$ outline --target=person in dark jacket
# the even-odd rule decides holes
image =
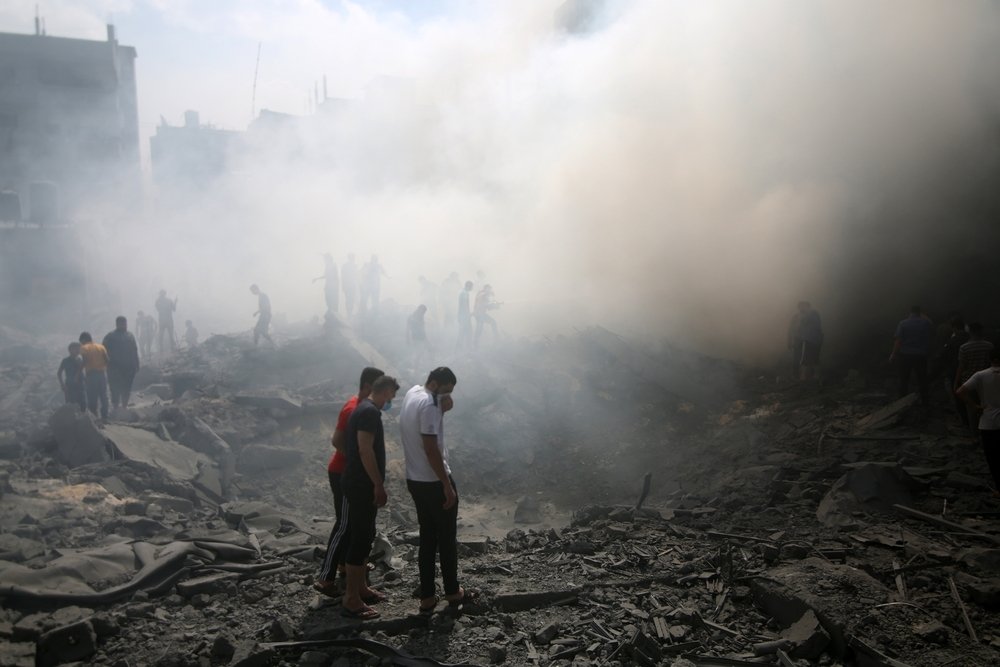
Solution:
[[[138,348],[136,340],[132,333],[127,330],[127,318],[119,315],[116,319],[116,329],[105,336],[102,343],[107,351],[109,360],[108,369],[108,382],[110,389],[112,406],[124,408],[128,406],[131,391],[134,378],[140,367]]]

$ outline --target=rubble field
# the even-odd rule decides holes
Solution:
[[[476,353],[452,353],[442,360],[457,373],[456,407],[445,420],[458,492],[461,583],[481,597],[458,608],[442,604],[430,618],[417,614],[417,520],[405,484],[395,416],[386,413],[389,505],[380,512],[370,579],[387,597],[378,620],[361,623],[340,616],[340,602],[312,591],[332,523],[332,500],[325,471],[333,424],[363,365],[376,365],[399,377],[404,391],[427,373],[406,368],[407,352],[340,328],[333,331],[306,330],[272,348],[254,348],[245,336],[217,336],[163,364],[141,369],[132,405],[103,424],[63,403],[54,375],[60,347],[3,329],[0,344],[0,666],[87,664],[116,666],[423,665],[750,665],[967,666],[1000,664],[1000,502],[994,500],[980,446],[959,424],[943,391],[929,411],[919,407],[914,396],[894,401],[885,376],[848,371],[813,385],[790,383],[767,372],[665,346],[652,350],[599,327],[540,341],[505,341]]]

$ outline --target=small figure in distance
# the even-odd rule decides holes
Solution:
[[[107,349],[103,345],[93,342],[90,332],[82,332],[78,338],[81,345],[80,352],[83,361],[88,409],[92,414],[99,415],[102,420],[107,420],[109,411],[107,371],[109,360]]]
[[[260,338],[264,338],[273,345],[275,345],[269,334],[269,328],[272,315],[270,299],[255,283],[250,288],[250,292],[258,297],[258,310],[252,315],[258,317],[256,324],[253,330],[253,335],[254,345],[257,346]]]
[[[475,299],[474,310],[474,315],[477,321],[474,343],[478,347],[483,329],[484,325],[488,325],[492,328],[494,341],[496,341],[498,334],[498,328],[496,320],[488,312],[499,308],[501,304],[494,301],[494,294],[491,285],[487,284],[483,288],[477,295]]]
[[[197,347],[199,343],[199,335],[198,331],[194,326],[192,320],[186,320],[185,325],[185,341],[189,349],[193,349]]]
[[[175,297],[172,301],[168,298],[165,290],[161,290],[155,305],[158,315],[158,326],[159,330],[158,345],[158,349],[161,359],[164,355],[164,336],[167,336],[171,352],[175,351],[176,347],[176,341],[173,320],[173,313],[176,311],[178,299]]]
[[[109,357],[108,374],[108,381],[111,392],[111,403],[114,408],[127,408],[129,401],[133,382],[140,366],[138,346],[134,336],[127,329],[127,319],[123,316],[117,316],[116,321],[116,328],[105,336],[103,343]]]
[[[425,355],[429,355],[430,351],[429,343],[427,338],[425,317],[428,309],[426,305],[420,304],[415,310],[407,319],[406,337],[408,345],[413,348],[413,358],[414,368],[418,368]]]

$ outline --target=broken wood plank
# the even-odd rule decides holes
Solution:
[[[727,533],[716,531],[706,531],[706,535],[710,537],[715,537],[719,538],[732,539],[743,541],[750,541],[764,543],[774,543],[773,540],[766,538]]]
[[[783,667],[796,667],[796,663],[788,655],[783,649],[778,648],[775,653],[780,665]]]
[[[907,601],[909,599],[904,577],[900,570],[901,565],[898,560],[893,559],[892,566],[894,574],[894,578],[898,593],[903,601]]]
[[[961,599],[953,578],[949,575],[948,582],[952,598],[958,607],[967,631],[970,637],[973,641],[978,642],[976,633],[969,617],[964,603]]]
[[[961,524],[956,523],[940,517],[922,512],[904,505],[894,504],[893,508],[912,517],[920,519],[926,522],[945,527],[950,529],[993,542],[995,544],[1000,544],[1000,537],[975,530]]]

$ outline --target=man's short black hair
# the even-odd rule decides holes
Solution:
[[[372,393],[374,394],[391,387],[394,391],[398,391],[399,385],[395,378],[383,374],[375,380],[372,386]]]
[[[366,385],[373,385],[378,378],[384,375],[383,371],[374,367],[365,367],[361,373],[359,385],[359,391],[363,391]]]
[[[978,336],[982,336],[984,332],[984,325],[979,322],[974,322],[969,325],[968,329],[971,334]]]
[[[121,316],[116,317],[116,325],[124,323],[127,323],[127,318],[124,316],[119,315]]]
[[[451,369],[447,367],[437,367],[429,373],[427,380],[425,384],[435,382],[440,385],[457,384],[457,378]]]
[[[79,338],[79,342],[82,344],[89,343],[93,341],[91,334],[85,331],[80,334]]]
[[[915,305],[911,307],[911,313],[915,315],[920,315],[922,311],[921,307],[919,305]]]
[[[965,328],[965,324],[963,318],[960,316],[956,316],[951,319],[950,323],[952,327],[957,329],[964,330]]]

